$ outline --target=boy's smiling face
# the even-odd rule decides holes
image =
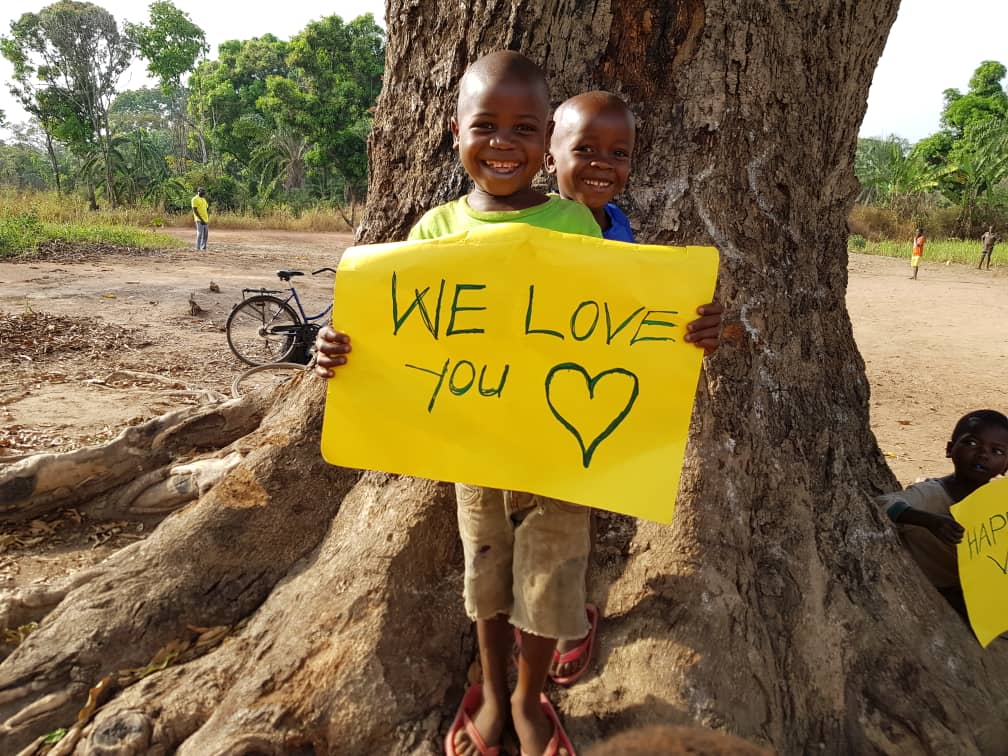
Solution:
[[[953,462],[956,479],[978,486],[985,484],[994,477],[1005,474],[1008,469],[1008,429],[996,425],[986,424],[978,424],[949,443],[947,447],[947,455]]]
[[[552,124],[548,116],[550,110],[545,87],[533,85],[514,76],[506,76],[495,80],[470,82],[460,93],[456,117],[451,120],[451,132],[463,166],[476,185],[470,204],[478,210],[517,209],[514,205],[522,205],[525,192],[537,197],[531,204],[541,203],[541,196],[531,190],[531,183],[541,167]]]
[[[623,190],[628,179],[635,138],[635,129],[632,116],[625,108],[597,98],[578,96],[562,106],[556,115],[556,123],[546,160],[547,170],[556,174],[561,196],[581,202],[590,208],[597,217],[604,214],[604,206]]]

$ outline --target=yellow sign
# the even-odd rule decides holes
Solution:
[[[1000,634],[1008,631],[1008,479],[1002,478],[993,480],[950,508],[953,516],[963,527],[965,531],[962,542],[957,547],[959,573],[971,625],[981,645],[985,647]]]
[[[685,324],[697,317],[695,308],[712,300],[718,262],[715,248],[632,245],[549,231],[522,224],[495,224],[436,240],[353,247],[343,254],[335,284],[333,325],[351,336],[353,353],[329,384],[322,442],[323,457],[334,464],[534,493],[663,522],[671,521],[703,351],[684,341]]]

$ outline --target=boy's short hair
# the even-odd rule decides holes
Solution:
[[[1008,432],[1008,417],[995,410],[984,409],[970,412],[963,416],[954,427],[950,442],[955,443],[960,437],[981,427],[998,427]]]
[[[603,90],[594,90],[570,97],[558,106],[554,114],[554,119],[559,125],[566,111],[577,107],[583,104],[592,104],[600,106],[603,110],[621,111],[627,116],[632,129],[636,133],[636,120],[633,112],[625,101],[617,95]]]
[[[540,91],[548,111],[550,100],[550,90],[546,75],[542,68],[526,56],[511,50],[499,50],[480,57],[467,68],[460,80],[458,98],[459,102],[471,89],[484,87],[490,82],[510,79],[519,80]]]

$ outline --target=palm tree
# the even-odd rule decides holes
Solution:
[[[942,176],[950,172],[950,168],[928,164],[922,157],[910,150],[909,142],[893,136],[886,139],[859,139],[855,159],[855,172],[862,186],[859,202],[887,207],[900,213],[912,213],[917,211],[932,198]]]

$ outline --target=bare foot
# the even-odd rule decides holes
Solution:
[[[489,692],[484,688],[484,700],[478,711],[471,718],[472,724],[480,735],[485,745],[489,748],[495,747],[500,741],[503,730],[506,723],[506,709],[491,696],[485,695]],[[455,735],[454,743],[456,754],[460,756],[479,756],[481,750],[471,739],[466,729],[462,728]]]
[[[553,734],[553,726],[539,702],[535,701],[530,705],[523,705],[521,701],[513,700],[511,708],[514,727],[520,743],[522,756],[540,756],[545,753]],[[556,752],[559,756],[570,756],[565,747],[559,746]]]

